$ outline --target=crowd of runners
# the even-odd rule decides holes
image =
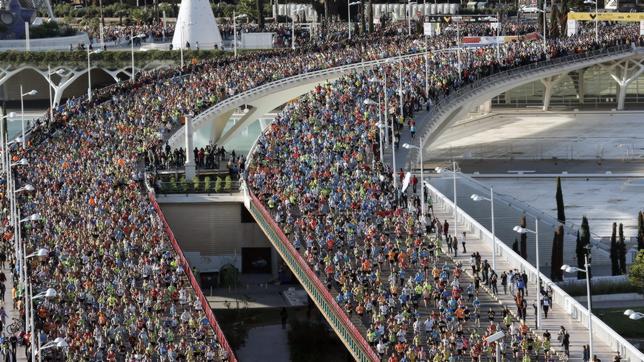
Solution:
[[[499,328],[494,320],[482,330],[466,328],[465,315],[480,313],[474,302],[462,298],[463,269],[442,257],[437,237],[423,233],[417,198],[411,196],[403,209],[393,188],[391,170],[377,158],[377,109],[363,101],[384,92],[391,98],[389,116],[397,118],[396,132],[403,132],[414,123],[414,111],[465,83],[515,65],[605,46],[642,41],[634,28],[616,26],[601,32],[602,44],[594,44],[590,35],[563,40],[550,40],[546,56],[539,42],[504,44],[498,59],[494,49],[439,51],[456,46],[450,33],[423,41],[402,35],[357,38],[353,43],[321,43],[292,52],[270,51],[188,65],[184,68],[142,73],[134,83],[124,82],[96,92],[93,98],[71,98],[57,110],[54,119],[43,122],[33,131],[23,146],[15,145],[10,149],[16,186],[26,191],[16,194],[20,218],[39,212],[41,220],[24,222],[21,236],[28,254],[46,248],[48,256],[28,259],[28,278],[35,294],[51,288],[57,291],[57,297],[36,301],[35,326],[42,344],[63,337],[68,345],[64,357],[57,357],[58,349],[48,349],[49,359],[127,361],[205,361],[226,360],[227,352],[220,346],[163,227],[142,186],[144,157],[164,151],[166,136],[179,125],[179,116],[196,114],[230,96],[280,78],[330,67],[430,49],[430,92],[426,95],[423,56],[369,71],[351,74],[333,83],[320,84],[315,90],[284,109],[266,135],[262,136],[250,167],[245,167],[246,179],[272,212],[321,278],[338,292],[341,307],[361,315],[368,326],[367,339],[391,361],[437,358],[459,353],[475,357],[491,353],[481,337]],[[543,350],[520,323],[515,341],[523,358]],[[6,245],[13,246],[14,228],[10,225],[5,181],[3,197],[2,229]],[[422,320],[425,330],[419,329],[418,307],[427,302],[432,314]],[[14,293],[15,308],[24,316],[21,287]],[[15,255],[9,257],[14,285],[18,285]],[[402,83],[402,105],[395,94]],[[27,329],[23,328],[22,339],[29,344]],[[399,83],[397,67],[405,67]],[[388,72],[388,82],[383,88],[384,72]]]

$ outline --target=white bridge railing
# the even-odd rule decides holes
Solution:
[[[608,344],[613,351],[619,351],[626,360],[634,362],[644,361],[644,354],[593,314],[593,338]],[[553,293],[553,305],[563,308],[566,314],[583,326],[587,327],[589,314],[587,309],[548,278],[540,272],[540,277],[544,285],[551,286]],[[537,269],[497,238],[496,237],[497,256],[504,257],[511,267],[524,271],[528,274],[528,280],[537,280]],[[459,207],[457,211],[457,219],[467,227],[469,233],[476,235],[484,242],[492,244],[492,233]],[[433,186],[428,184],[429,193],[436,207],[444,206],[453,211],[454,203]]]

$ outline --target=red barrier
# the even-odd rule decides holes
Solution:
[[[164,225],[165,231],[168,236],[175,251],[179,255],[181,263],[186,274],[195,293],[200,301],[206,316],[217,337],[217,340],[221,347],[228,352],[228,361],[233,362],[237,362],[234,354],[223,332],[219,326],[213,313],[196,279],[193,274],[189,264],[182,250],[178,244],[171,229],[168,224],[162,211],[159,206],[153,193],[149,193],[149,198],[157,213]]]
[[[351,321],[344,310],[340,308],[336,301],[315,273],[311,269],[299,252],[295,248],[280,228],[274,221],[270,214],[256,196],[249,190],[250,197],[253,204],[259,211],[277,234],[280,240],[294,257],[297,262],[305,272],[307,276],[315,285],[324,298],[332,308],[336,316],[338,316],[354,338],[372,361],[380,361],[379,357],[367,342],[365,338],[357,329]]]

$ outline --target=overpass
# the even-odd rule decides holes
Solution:
[[[638,48],[622,47],[544,61],[490,76],[456,91],[436,104],[425,122],[419,122],[421,134],[425,134],[430,141],[441,133],[447,125],[469,110],[468,106],[482,104],[493,95],[527,82],[546,78],[548,82],[564,73],[599,64],[632,64],[641,55]],[[192,120],[191,125],[196,130],[210,122],[214,124],[216,140],[220,143],[232,137],[241,127],[277,105],[305,93],[312,87],[322,81],[336,79],[351,71],[366,69],[388,61],[383,59],[308,73],[269,83],[226,99]],[[365,339],[364,334],[357,322],[348,316],[336,302],[333,296],[289,240],[257,197],[243,187],[244,204],[279,253],[356,360],[362,361],[379,360]],[[554,319],[555,323],[569,324],[577,340],[582,341],[587,332],[585,328],[589,316],[587,310],[579,306],[564,292],[559,290],[552,284],[556,292],[553,311],[560,318]],[[594,316],[593,321],[597,326],[593,334],[602,358],[609,358],[611,353],[618,351],[631,361],[644,360],[644,355]],[[505,266],[527,271],[530,275],[531,287],[536,287],[537,272],[535,268],[512,251],[504,249],[500,263]],[[469,221],[468,228],[474,228],[480,231],[472,236],[475,240],[480,239],[480,245],[489,247],[489,241],[484,241],[487,234],[485,228],[459,209],[459,224]],[[232,113],[243,106],[249,110],[245,118],[229,131],[223,134],[225,124]],[[171,137],[170,143],[176,147],[186,135],[183,127]],[[628,73],[629,66],[622,66],[623,76],[630,79],[640,75],[641,71]],[[398,157],[409,162],[415,154],[401,153]],[[513,306],[508,300],[497,300],[504,305]],[[541,274],[540,279],[550,284],[549,279]],[[434,191],[435,198],[442,199],[440,192]],[[449,209],[449,202],[445,201],[443,206]],[[394,61],[402,57],[389,58]],[[419,56],[415,54],[403,57]]]

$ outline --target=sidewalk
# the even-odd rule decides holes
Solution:
[[[527,314],[528,316],[527,320],[528,324],[533,331],[540,336],[547,330],[552,334],[552,346],[556,352],[561,352],[563,349],[557,340],[557,336],[560,326],[564,326],[570,335],[570,361],[581,361],[582,357],[583,345],[588,344],[588,329],[577,321],[569,317],[563,310],[562,306],[554,304],[549,313],[548,320],[542,317],[541,326],[538,330],[534,331],[535,319],[534,310],[531,305],[534,301],[535,280],[529,280],[528,285],[529,294],[527,298],[529,305]],[[480,253],[482,260],[492,261],[492,249],[490,245],[481,241],[472,234],[467,241],[467,247],[469,251],[477,251]],[[607,344],[597,338],[594,338],[594,353],[603,361],[612,361],[615,354]],[[502,304],[510,309],[513,313],[516,312],[516,306],[511,294],[498,294],[497,297]],[[448,219],[451,223],[454,215],[451,212],[434,205],[435,209],[435,216],[442,220]],[[511,269],[510,264],[502,257],[498,257],[496,260],[498,274]],[[469,267],[470,263],[470,258],[469,254],[459,254],[459,256],[453,259],[460,261],[464,266]],[[463,230],[464,224],[458,223],[456,229]]]
[[[5,275],[7,277],[7,281],[5,283],[6,289],[3,304],[5,311],[7,315],[6,321],[2,334],[7,337],[10,335],[9,326],[20,318],[18,311],[13,308],[12,298],[13,280],[11,271],[9,269],[3,268],[2,271]],[[25,355],[25,347],[20,345],[18,342],[16,357],[18,362],[23,361],[28,361]],[[20,325],[24,325],[24,321],[23,323]]]

